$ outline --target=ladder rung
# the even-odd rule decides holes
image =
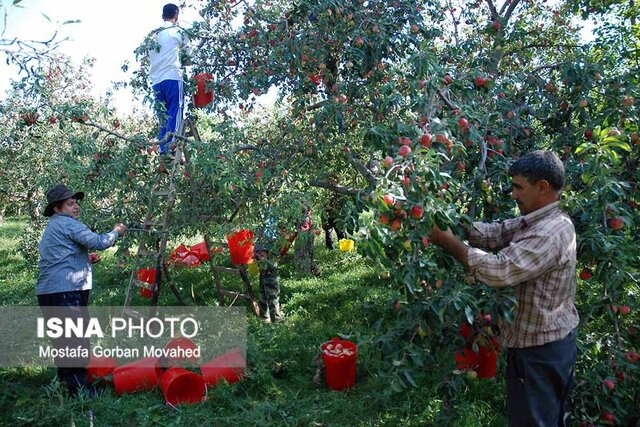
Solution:
[[[251,300],[251,299],[252,298],[245,294],[235,291],[233,291],[225,289],[220,289],[220,293],[226,296],[242,298],[244,299]]]
[[[171,193],[168,191],[154,191],[151,193],[155,196],[160,196],[164,197],[169,195]]]
[[[125,314],[131,317],[134,317],[139,319],[144,317],[141,313],[132,309],[128,307],[125,307],[123,310],[123,314]]]
[[[137,256],[148,257],[157,257],[159,254],[160,253],[156,251],[138,250],[137,255]]]
[[[213,269],[218,272],[229,273],[236,274],[240,274],[240,271],[237,269],[219,266],[213,266]]]
[[[143,227],[150,227],[159,226],[163,225],[163,223],[155,222],[145,222],[144,224],[143,222]]]
[[[134,282],[138,287],[147,289],[152,290],[154,285],[143,281],[135,280]]]

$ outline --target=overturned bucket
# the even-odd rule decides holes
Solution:
[[[150,390],[158,386],[161,373],[159,359],[155,357],[148,357],[117,367],[113,371],[113,381],[116,394],[131,393]]]
[[[88,364],[86,368],[87,370],[87,377],[89,386],[98,380],[109,381],[113,379],[109,376],[111,376],[115,368],[117,367],[117,363],[115,359],[110,357],[101,357],[91,356]]]
[[[163,367],[164,366],[170,367],[192,365],[197,365],[198,361],[199,347],[191,339],[184,337],[177,337],[168,342],[164,349],[166,354]]]
[[[201,365],[200,370],[207,384],[213,386],[223,379],[232,384],[236,382],[243,377],[246,364],[245,359],[240,348],[237,347]]]
[[[206,384],[204,379],[199,375],[191,371],[178,367],[173,367],[162,373],[160,387],[166,402],[172,405],[198,403],[203,401],[206,395]]]
[[[334,390],[341,390],[353,387],[356,382],[356,365],[358,349],[355,343],[348,341],[335,338],[327,342],[323,343],[320,347],[325,368],[325,379],[327,387]]]

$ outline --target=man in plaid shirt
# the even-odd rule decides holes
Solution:
[[[516,201],[522,216],[502,222],[488,224],[476,222],[467,228],[469,245],[456,238],[450,230],[443,231],[434,226],[429,240],[441,247],[465,266],[475,278],[492,287],[513,286],[517,303],[512,324],[499,320],[501,344],[508,349],[506,381],[507,387],[507,414],[510,426],[564,426],[565,404],[572,386],[576,356],[575,329],[580,319],[574,304],[576,288],[576,237],[572,221],[559,207],[561,191],[564,185],[564,167],[555,153],[538,150],[523,156],[510,167],[509,174],[512,178],[512,198]]]

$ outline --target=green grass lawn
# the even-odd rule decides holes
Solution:
[[[435,425],[476,426],[505,425],[503,380],[478,380],[446,407],[435,388],[442,377],[442,368],[427,368],[415,378],[419,386],[399,393],[390,391],[390,377],[384,374],[392,361],[381,358],[370,343],[375,335],[373,324],[378,318],[393,315],[390,307],[396,291],[379,280],[373,268],[357,254],[329,251],[317,244],[316,257],[323,272],[318,278],[299,277],[294,273],[292,260],[280,264],[281,299],[288,320],[281,324],[263,324],[248,311],[248,376],[234,385],[226,384],[210,389],[206,402],[174,409],[165,405],[160,390],[117,396],[109,386],[100,397],[89,400],[67,397],[55,383],[55,369],[0,369],[0,425],[89,425],[91,416],[95,426],[176,425],[258,426],[414,426]],[[38,305],[33,291],[38,269],[27,265],[15,249],[25,223],[10,219],[0,227],[0,297],[3,305]],[[348,336],[359,344],[357,387],[343,392],[331,391],[312,382],[315,369],[312,361],[321,343],[339,334]],[[111,252],[106,252],[94,270],[94,287],[91,297],[91,305],[122,305],[130,273],[118,268]],[[205,265],[199,268],[176,270],[173,279],[191,305],[217,305],[216,289]],[[172,297],[167,291],[160,303],[172,306]],[[239,282],[226,284],[240,290]]]

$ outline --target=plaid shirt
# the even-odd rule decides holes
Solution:
[[[515,310],[513,323],[509,324],[502,320],[497,321],[501,332],[500,341],[503,346],[521,348],[541,345],[562,339],[578,325],[579,317],[574,304],[576,288],[576,240],[574,227],[569,217],[559,207],[558,201],[524,216],[496,223],[474,223],[468,241],[473,247],[468,250],[468,264],[474,277],[492,287],[513,286],[518,305]],[[486,252],[475,247],[500,251],[495,254]]]

